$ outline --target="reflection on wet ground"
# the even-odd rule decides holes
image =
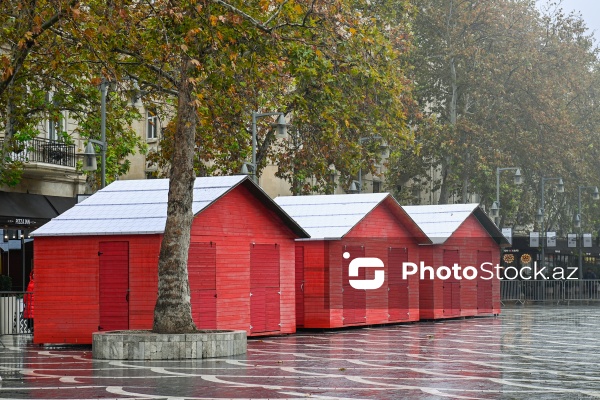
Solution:
[[[140,362],[91,360],[91,348],[52,349],[32,345],[30,337],[0,337],[4,347],[0,344],[0,398],[35,399],[86,399],[109,398],[162,399],[166,398],[203,399],[349,399],[584,399],[600,397],[600,306],[545,306],[506,308],[498,318],[478,318],[334,331],[302,333],[289,336],[249,340],[247,356],[228,359]]]

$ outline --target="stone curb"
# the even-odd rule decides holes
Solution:
[[[172,360],[226,357],[245,354],[247,349],[247,336],[245,331],[234,331],[217,330],[213,331],[202,331],[190,334],[159,334],[148,331],[118,331],[96,332],[92,334],[93,339],[92,346],[92,355],[94,359],[123,360]]]

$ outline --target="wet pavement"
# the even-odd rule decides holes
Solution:
[[[594,306],[555,306],[506,308],[498,318],[478,318],[334,331],[302,333],[296,335],[249,340],[247,355],[235,358],[191,361],[96,361],[91,359],[91,348],[45,348],[31,344],[31,337],[1,336],[0,353],[0,398],[29,399],[96,399],[100,398],[145,399],[411,399],[582,399],[600,398],[600,305]]]

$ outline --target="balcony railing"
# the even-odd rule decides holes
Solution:
[[[12,160],[24,162],[36,162],[64,166],[71,167],[75,167],[76,162],[75,157],[75,144],[66,144],[53,140],[42,138],[35,138],[21,143],[22,147],[19,151],[15,151],[8,154]],[[4,139],[0,139],[0,146],[3,145]]]

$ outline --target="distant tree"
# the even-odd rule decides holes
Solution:
[[[420,154],[439,173],[440,203],[449,202],[451,195],[466,202],[470,193],[482,194],[482,203],[490,205],[495,198],[495,175],[497,167],[519,166],[525,178],[525,187],[518,189],[504,183],[501,192],[502,215],[513,223],[524,224],[532,222],[539,203],[541,176],[562,176],[570,194],[547,203],[550,226],[567,228],[571,223],[576,185],[594,181],[599,166],[596,155],[598,144],[598,94],[595,89],[598,78],[597,50],[580,16],[564,13],[559,6],[551,5],[543,12],[538,11],[535,2],[527,0],[455,1],[419,0],[414,3],[418,11],[415,21],[416,50],[412,53],[417,89],[415,93],[424,113],[435,117],[439,126],[439,135],[426,135],[427,141],[419,144]]]

